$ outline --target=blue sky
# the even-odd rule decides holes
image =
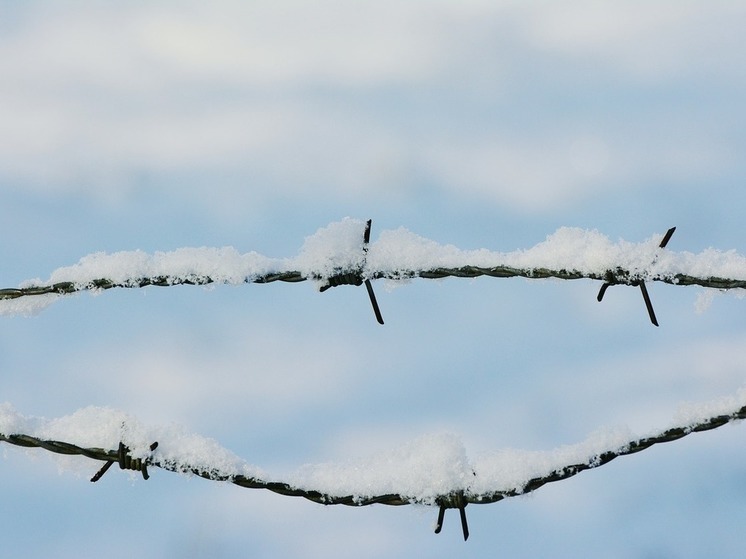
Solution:
[[[54,3],[0,3],[0,250],[2,288],[40,277],[91,252],[227,245],[276,257],[295,256],[308,235],[346,216],[373,220],[372,236],[402,226],[445,245],[506,251],[533,246],[562,225],[597,229],[615,240],[641,241],[676,225],[669,249],[697,252],[712,247],[746,253],[742,221],[745,212],[743,6],[730,3],[381,2]],[[702,289],[650,286],[661,328],[650,325],[638,290],[615,287],[599,305],[596,283],[483,279],[414,282],[393,290],[375,284],[386,326],[375,324],[364,290],[345,287],[318,294],[310,283],[114,291],[62,301],[35,317],[0,320],[0,398],[28,415],[59,417],[89,405],[118,408],[148,423],[185,425],[268,471],[290,471],[303,464],[363,457],[430,433],[455,432],[473,454],[503,448],[545,450],[578,442],[600,427],[623,425],[642,433],[668,423],[681,402],[698,402],[734,393],[744,384],[742,298],[718,295],[703,314],[694,310]],[[111,557],[275,557],[279,555],[389,557],[505,554],[512,557],[655,557],[738,556],[745,498],[743,427],[737,424],[634,455],[515,500],[467,508],[472,535],[464,544],[453,510],[440,536],[431,534],[437,510],[420,507],[330,507],[156,471],[146,483],[114,470],[96,485],[86,481],[99,465],[83,459],[60,474],[52,456],[3,447],[0,514],[8,555],[76,557],[85,549],[105,548]]]

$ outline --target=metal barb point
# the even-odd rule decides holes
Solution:
[[[446,507],[442,504],[439,508],[439,510],[438,517],[435,529],[435,534],[439,534],[441,532],[443,524]]]
[[[674,227],[669,228],[668,230],[664,236],[664,237],[659,245],[659,248],[665,248],[668,242],[672,236],[676,229],[675,225]]]
[[[371,303],[376,317],[377,322],[382,325],[385,324],[373,290],[371,282],[369,279],[365,279],[365,284],[369,297]]]
[[[653,325],[657,327],[659,326],[652,304],[648,291],[644,282],[640,282],[639,284],[649,317]]]
[[[464,541],[467,541],[469,537],[469,532],[467,520],[465,510],[465,504],[459,508],[460,516],[462,527]]]
[[[107,461],[91,479],[90,482],[95,482],[99,481],[112,465],[115,462],[111,461]]]
[[[601,287],[597,296],[597,301],[601,302],[602,301],[606,291],[612,284],[607,282],[605,282]]]

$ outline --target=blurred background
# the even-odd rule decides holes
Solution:
[[[709,247],[746,253],[743,229],[746,131],[745,5],[731,2],[514,2],[510,1],[218,2],[0,2],[0,287],[13,287],[98,251],[164,251],[186,246],[229,246],[274,257],[295,256],[305,237],[346,216],[373,220],[372,237],[401,226],[443,244],[503,251],[531,247],[563,225],[597,229],[612,239],[639,242],[678,226],[668,250],[699,252]],[[711,298],[701,289],[653,284],[649,288],[661,327],[650,325],[639,290],[616,287],[597,303],[598,283],[484,279],[416,280],[395,289],[375,283],[386,326],[376,324],[364,289],[340,288],[319,294],[310,283],[127,290],[70,297],[35,316],[0,319],[0,399],[24,414],[54,418],[90,405],[118,408],[149,424],[178,424],[215,441],[278,477],[308,463],[364,458],[425,434],[447,432],[461,437],[471,457],[502,448],[547,450],[581,441],[599,427],[625,425],[642,434],[668,423],[680,404],[731,395],[744,385],[745,301],[728,293]],[[512,557],[740,557],[746,500],[744,427],[737,424],[649,450],[520,498],[467,509],[472,536],[464,544],[455,510],[449,512],[442,534],[432,535],[437,510],[423,507],[330,507],[155,470],[148,481],[113,471],[95,485],[87,481],[100,465],[83,458],[62,467],[53,455],[3,445],[0,461],[1,519],[7,556],[77,557],[104,551],[108,557],[437,557],[502,555]]]

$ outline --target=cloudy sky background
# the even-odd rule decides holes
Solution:
[[[307,235],[346,216],[373,220],[372,237],[400,225],[443,244],[502,251],[529,248],[563,225],[600,230],[614,240],[642,241],[677,225],[669,250],[733,249],[746,254],[743,231],[746,128],[743,19],[746,7],[730,2],[527,3],[511,2],[220,2],[208,3],[0,2],[0,285],[12,287],[97,251],[170,250],[184,246],[227,246],[277,257],[295,256]],[[0,320],[0,398],[27,415],[59,417],[89,405],[111,406],[154,424],[176,423],[208,437],[269,472],[287,472],[304,464],[370,456],[428,433],[455,432],[473,455],[503,448],[543,450],[577,442],[602,426],[626,425],[641,434],[669,422],[680,403],[730,395],[743,386],[744,300],[720,294],[700,313],[703,289],[650,286],[661,328],[650,326],[639,290],[616,287],[598,304],[596,283],[482,279],[414,282],[391,291],[375,283],[386,326],[376,325],[364,289],[344,288],[318,294],[310,283],[116,291],[64,300],[35,317]],[[652,449],[508,502],[467,508],[472,535],[465,545],[453,510],[439,536],[431,534],[437,511],[419,507],[330,507],[156,471],[147,483],[114,470],[95,486],[87,481],[99,465],[81,458],[58,475],[58,462],[48,454],[3,447],[0,462],[1,518],[7,555],[76,557],[104,547],[110,557],[338,557],[485,556],[498,550],[507,556],[734,557],[741,553],[746,486],[743,426],[735,425]]]

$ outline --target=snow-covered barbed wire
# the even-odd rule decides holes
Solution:
[[[673,425],[642,437],[633,436],[627,429],[601,429],[580,443],[546,451],[501,450],[470,460],[461,441],[454,434],[429,435],[361,462],[308,465],[282,479],[274,479],[258,467],[248,464],[210,439],[189,434],[179,427],[148,427],[126,414],[106,408],[89,407],[63,418],[52,420],[24,417],[7,404],[0,405],[0,441],[23,447],[37,447],[57,454],[83,456],[107,463],[91,481],[97,481],[110,465],[118,462],[121,468],[142,471],[145,478],[148,466],[234,484],[241,487],[268,490],[281,495],[301,497],[325,505],[365,506],[374,504],[397,505],[420,504],[440,507],[438,526],[442,525],[444,509],[451,508],[461,509],[464,536],[468,537],[464,511],[467,504],[487,504],[532,492],[549,483],[565,480],[583,471],[599,467],[619,457],[636,453],[662,443],[674,441],[694,433],[712,430],[746,417],[746,388],[735,395],[711,402],[686,405],[676,415]],[[117,450],[106,450],[117,444]]]
[[[662,249],[657,235],[642,243],[613,242],[597,231],[563,227],[532,248],[504,253],[485,249],[464,250],[423,238],[403,228],[381,232],[378,241],[368,244],[363,235],[365,222],[348,218],[320,229],[306,240],[298,255],[292,258],[271,258],[254,252],[242,253],[231,247],[215,248],[186,248],[152,254],[136,251],[90,254],[76,264],[55,270],[46,281],[36,279],[23,282],[19,287],[0,289],[0,315],[30,314],[43,308],[63,295],[86,291],[153,286],[262,283],[314,281],[320,289],[347,283],[358,285],[377,279],[400,280],[416,278],[439,279],[448,277],[474,278],[479,276],[600,280],[606,284],[640,285],[646,281],[657,281],[675,285],[693,285],[722,290],[746,288],[746,257],[735,252],[709,249],[697,254]]]
[[[430,435],[363,463],[308,465],[287,476],[271,476],[220,447],[216,442],[172,429],[151,429],[121,412],[91,407],[54,421],[23,417],[7,405],[0,405],[0,441],[23,447],[37,447],[62,455],[80,455],[105,463],[92,480],[98,480],[112,464],[140,472],[147,479],[148,466],[308,499],[319,503],[355,506],[421,504],[439,506],[438,531],[446,508],[459,508],[465,537],[469,536],[464,509],[470,503],[491,503],[526,493],[629,454],[697,432],[710,430],[746,417],[746,390],[734,398],[685,409],[674,426],[640,438],[624,430],[601,430],[583,442],[546,452],[502,450],[471,461],[457,436]],[[647,280],[720,289],[746,289],[746,258],[734,251],[724,252],[711,249],[698,254],[663,250],[674,229],[641,243],[613,242],[598,232],[563,227],[532,248],[505,253],[486,250],[464,250],[425,239],[404,229],[382,232],[376,242],[369,243],[370,223],[347,218],[319,230],[307,239],[296,258],[275,259],[253,252],[242,254],[232,248],[188,248],[150,254],[139,251],[88,255],[74,265],[54,270],[48,280],[28,280],[16,288],[0,289],[0,314],[29,314],[70,293],[133,287],[313,281],[320,290],[339,285],[366,285],[380,323],[381,319],[369,282],[376,279],[398,280],[477,276],[574,279],[586,278],[603,282],[599,300],[608,286],[618,284],[640,286],[653,323],[657,325],[644,284]]]

